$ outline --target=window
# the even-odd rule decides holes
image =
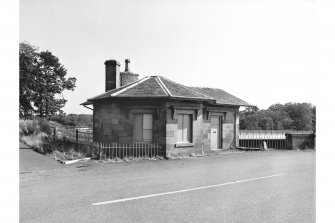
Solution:
[[[151,142],[152,140],[152,114],[134,114],[134,120],[133,137],[133,141],[138,142]]]
[[[187,142],[191,143],[192,141],[192,116],[189,114],[178,114],[178,142]]]

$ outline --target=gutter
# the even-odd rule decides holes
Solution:
[[[79,104],[83,106],[84,106],[84,107],[89,109],[93,111],[94,109],[87,106],[88,105],[93,104],[91,103],[86,102]]]

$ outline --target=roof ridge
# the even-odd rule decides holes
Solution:
[[[167,96],[172,96],[171,92],[170,92],[162,81],[161,81],[159,76],[151,76],[155,78],[155,79],[161,87]]]
[[[147,76],[135,82],[130,83],[129,86],[125,85],[123,86],[127,86],[125,88],[121,89],[121,90],[111,94],[111,96],[115,96],[123,92],[132,88],[133,87],[134,87],[150,78],[150,76]]]
[[[119,90],[121,88],[123,89],[129,85],[133,84],[143,79],[144,78],[137,80],[133,82],[127,84],[119,87],[120,88],[115,88],[100,94],[95,96],[88,99],[86,100],[90,100],[93,99],[97,97],[104,96],[102,95],[108,94],[112,91]]]
[[[160,76],[161,78],[166,79],[166,80],[176,84],[182,86],[182,87],[194,92],[196,92],[196,93],[204,96],[210,99],[214,99],[215,101],[215,98],[210,97],[207,95],[201,93],[197,91],[186,86],[173,81],[164,77]]]

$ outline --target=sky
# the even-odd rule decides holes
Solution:
[[[97,1],[79,0],[21,0],[19,6],[19,40],[38,46],[41,51],[49,50],[58,57],[68,71],[68,76],[77,78],[75,91],[66,91],[63,95],[68,101],[63,110],[67,113],[91,114],[91,110],[79,105],[89,98],[104,92],[105,82],[105,71],[104,62],[109,59],[117,59],[121,64],[121,71],[125,68],[124,59],[131,59],[130,70],[140,74],[140,78],[150,75],[160,75],[184,85],[220,88],[264,110],[274,103],[301,102],[316,103],[317,95],[314,90],[317,83],[323,83],[316,76],[316,57],[317,53],[316,38],[316,2],[312,0],[209,0],[205,1],[189,0],[131,0],[115,1],[101,0]]]

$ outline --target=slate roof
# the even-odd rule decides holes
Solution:
[[[189,87],[197,91],[210,97],[211,97],[215,98],[216,102],[216,104],[231,105],[248,106],[252,106],[252,105],[233,95],[232,95],[221,89],[212,88],[202,87]]]
[[[149,76],[123,86],[119,88],[108,91],[102,94],[92,98],[88,99],[87,102],[83,103],[84,105],[91,104],[96,100],[110,98],[173,98],[188,99],[204,101],[214,101],[215,99],[208,96],[200,93],[190,88],[172,81],[160,76]]]
[[[179,99],[183,99],[203,101],[210,101],[217,104],[232,105],[247,106],[251,106],[248,103],[220,89],[206,88],[192,87],[188,87],[172,81],[164,77],[158,76],[149,76],[123,86],[119,88],[108,91],[102,94],[92,98],[88,99],[87,102],[81,103],[84,105],[92,104],[96,100],[111,98],[160,98]]]

